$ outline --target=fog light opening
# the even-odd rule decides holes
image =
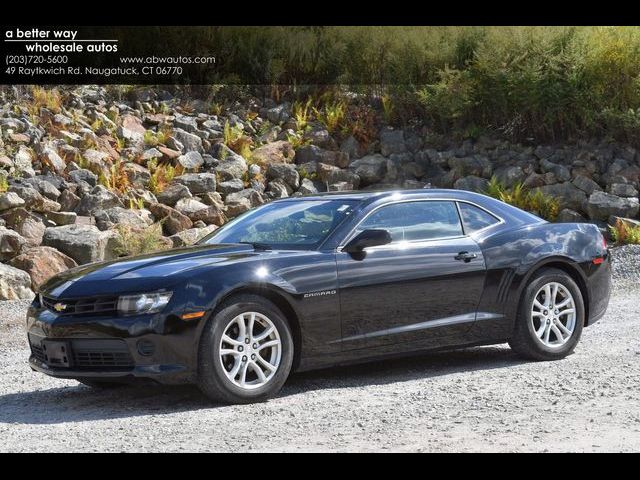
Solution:
[[[154,343],[148,340],[141,340],[137,342],[137,349],[139,354],[143,356],[149,356],[153,354],[155,350],[155,346]]]

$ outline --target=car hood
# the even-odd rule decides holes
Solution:
[[[86,296],[118,294],[125,292],[140,292],[166,288],[182,278],[196,268],[218,265],[250,259],[264,255],[270,255],[271,251],[255,250],[251,245],[237,244],[218,244],[216,245],[200,245],[163,251],[145,255],[80,266],[66,271],[53,277],[40,287],[40,293],[57,298],[63,297],[68,298]]]

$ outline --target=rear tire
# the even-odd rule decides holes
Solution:
[[[572,353],[578,342],[582,332],[585,318],[584,300],[577,284],[566,272],[555,268],[543,268],[532,277],[524,291],[519,305],[513,335],[507,342],[515,352],[523,358],[540,361],[561,359]]]
[[[212,400],[227,403],[250,403],[264,401],[276,395],[282,387],[290,372],[293,361],[294,348],[292,336],[288,323],[280,310],[271,301],[256,295],[243,294],[231,298],[223,303],[205,325],[201,338],[198,359],[198,385],[202,392]]]

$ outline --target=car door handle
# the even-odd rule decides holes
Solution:
[[[471,261],[473,259],[477,258],[477,254],[464,251],[463,252],[459,252],[454,258],[454,259],[459,261],[463,261],[467,263]]]

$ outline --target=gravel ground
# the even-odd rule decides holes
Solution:
[[[97,392],[74,381],[57,380],[31,371],[27,365],[28,349],[23,329],[25,302],[2,302],[0,306],[0,451],[439,451],[640,451],[640,325],[638,321],[640,290],[640,248],[626,247],[614,251],[615,290],[606,316],[594,326],[586,329],[575,353],[563,361],[539,363],[519,361],[506,346],[485,347],[292,375],[279,397],[264,404],[239,406],[212,406],[194,387],[125,387],[111,392]]]

